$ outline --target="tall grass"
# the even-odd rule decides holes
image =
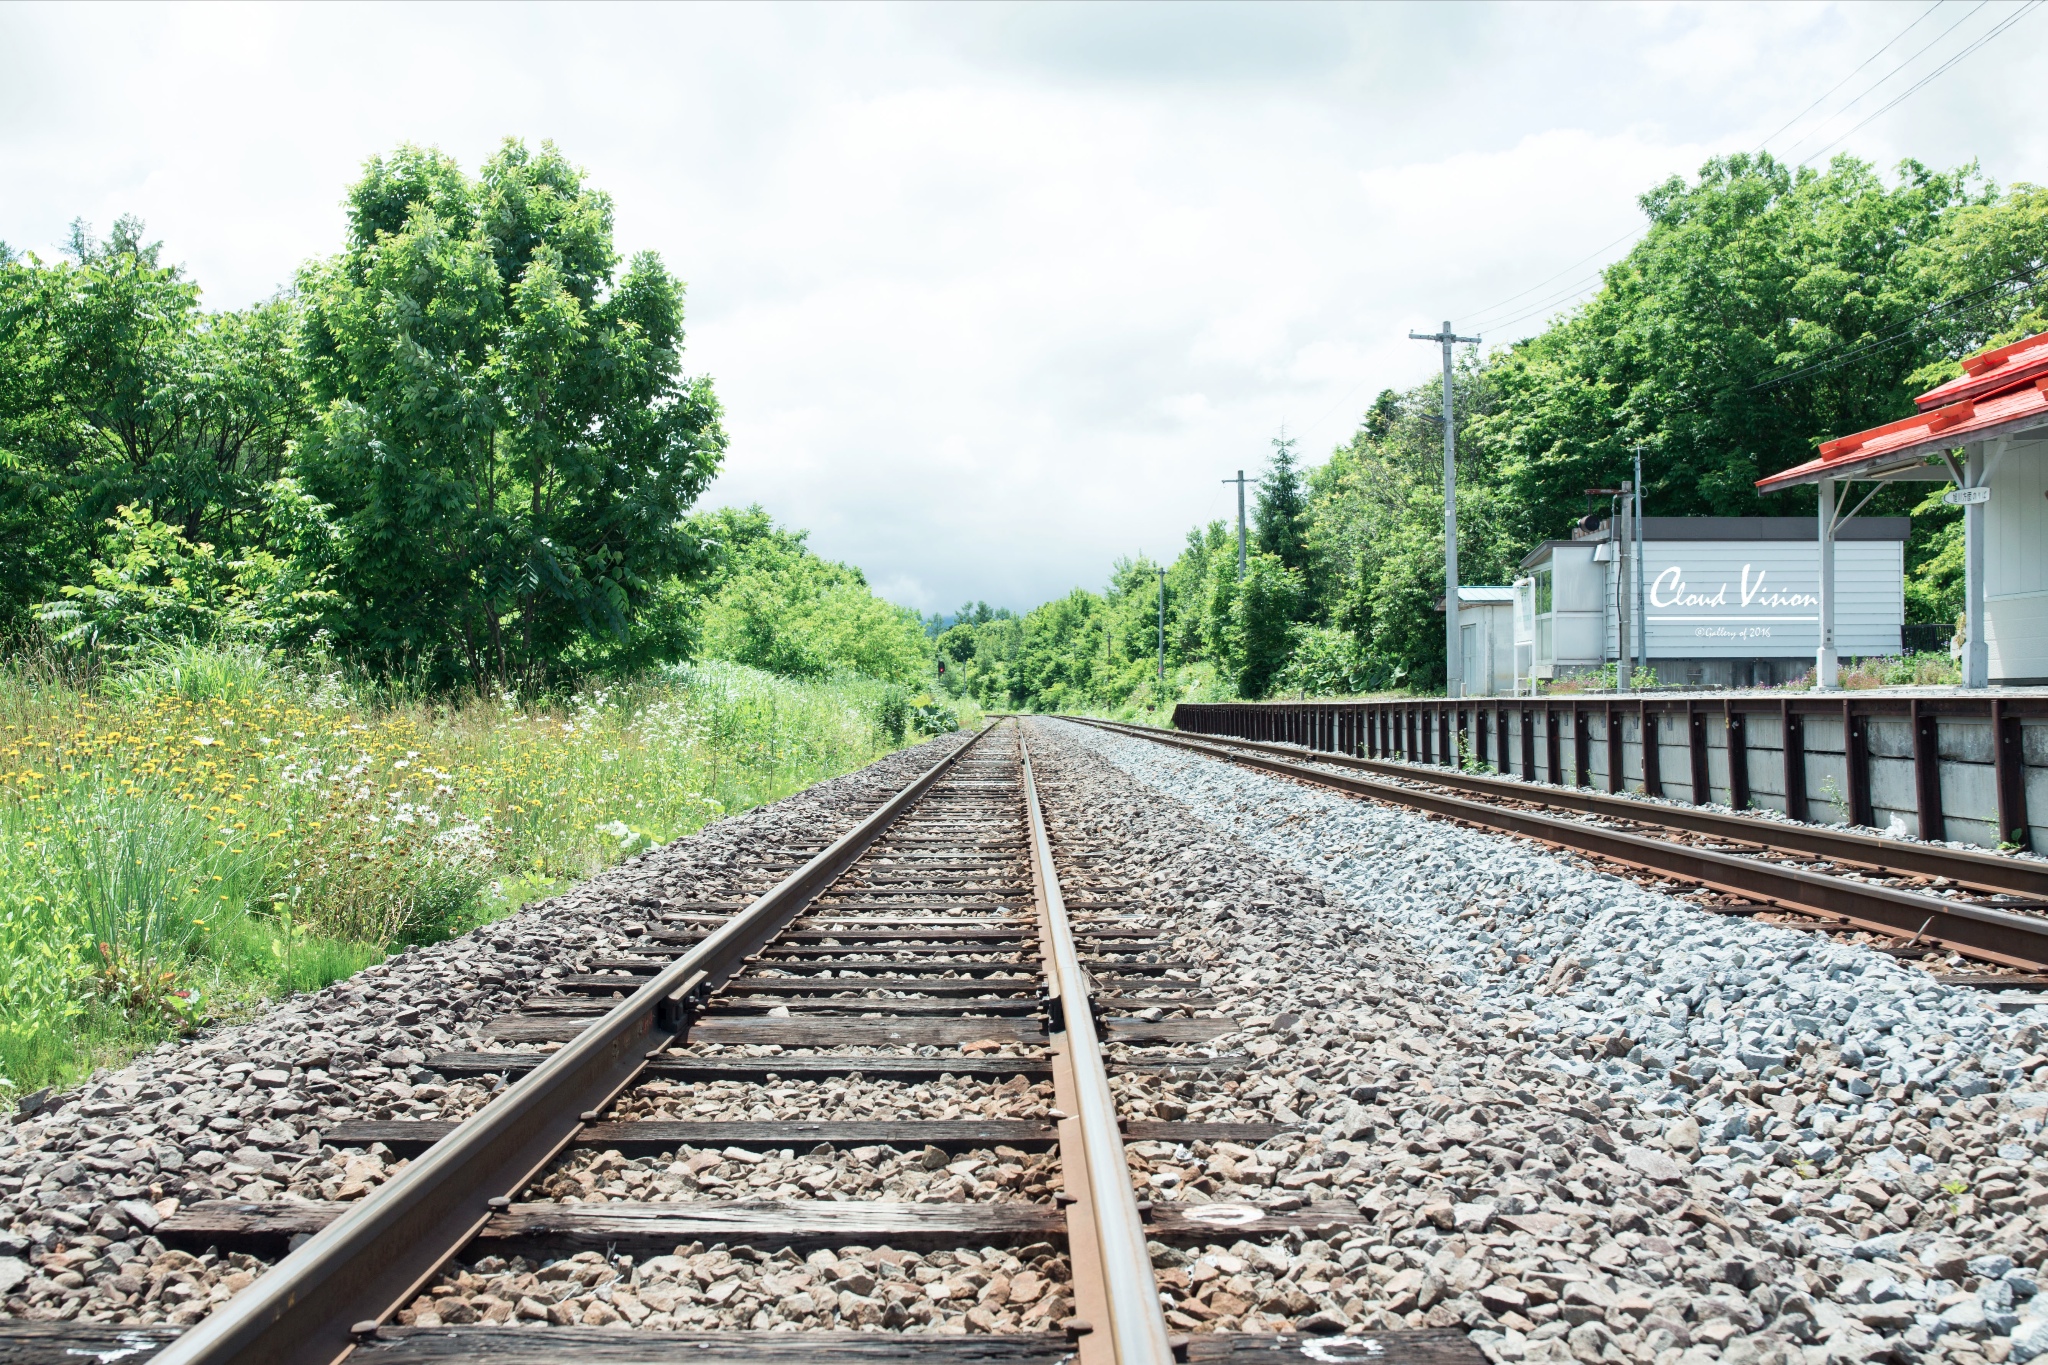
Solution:
[[[295,671],[254,652],[175,646],[87,689],[24,666],[0,672],[0,1075],[15,1089],[63,1080],[212,1015],[233,1014],[272,994],[319,988],[400,945],[456,935],[555,885],[865,762],[946,722],[928,700],[874,681],[797,682],[723,662],[683,666],[537,708],[496,697],[451,703],[369,694],[335,674]]]

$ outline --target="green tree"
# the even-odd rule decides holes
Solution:
[[[153,646],[189,641],[220,645],[252,644],[271,648],[305,642],[334,604],[321,576],[306,574],[302,560],[256,547],[238,559],[223,556],[208,542],[193,543],[143,507],[123,507],[110,520],[104,553],[91,567],[88,583],[64,587],[63,600],[46,605],[39,615],[61,644],[131,660]],[[273,492],[272,517],[279,543],[294,544],[297,532],[284,523],[319,516],[286,480]]]
[[[1559,527],[1580,511],[1580,490],[1625,478],[1634,445],[1645,446],[1646,510],[1654,515],[1785,515],[1811,509],[1811,493],[1762,499],[1752,485],[1758,477],[1810,458],[1820,439],[1884,422],[1911,410],[1914,376],[1949,345],[1928,314],[1943,301],[1925,263],[1949,227],[1999,197],[1972,167],[1940,173],[1908,161],[1890,186],[1867,164],[1842,156],[1823,171],[1795,170],[1764,154],[1710,160],[1694,182],[1675,177],[1640,198],[1651,228],[1625,259],[1608,269],[1601,292],[1576,313],[1496,358],[1490,379],[1499,399],[1479,434],[1499,460],[1502,477],[1539,525]],[[1901,490],[1899,511],[1914,499]]]
[[[967,664],[976,658],[978,642],[975,626],[970,623],[963,623],[950,628],[938,637],[937,650],[940,657],[955,664]]]
[[[1262,551],[1249,559],[1241,591],[1236,595],[1225,636],[1229,661],[1240,696],[1258,699],[1269,694],[1289,660],[1295,620],[1300,607],[1301,584],[1297,575],[1276,556]]]
[[[0,565],[0,631],[20,625],[29,609],[87,576],[87,560],[101,548],[120,506],[143,508],[191,542],[208,541],[239,552],[263,534],[264,487],[284,472],[287,451],[305,411],[293,353],[297,322],[293,304],[282,297],[243,311],[205,313],[197,286],[161,259],[161,243],[146,242],[140,221],[123,216],[103,242],[76,222],[65,260],[50,264],[0,248]]]
[[[1277,558],[1289,569],[1305,575],[1310,551],[1307,536],[1307,501],[1294,450],[1297,441],[1283,437],[1272,440],[1274,453],[1259,484],[1253,520],[1254,542],[1259,550]]]
[[[317,409],[301,447],[300,472],[311,492],[335,510],[338,584],[346,603],[335,628],[343,648],[386,666],[415,666],[438,678],[534,685],[571,651],[595,638],[627,644],[644,616],[665,604],[663,584],[694,562],[682,515],[717,471],[726,443],[710,381],[683,374],[683,287],[651,252],[636,255],[619,274],[611,202],[548,143],[537,154],[509,139],[472,181],[443,153],[409,146],[370,162],[349,195],[345,250],[303,271],[304,359]]]
[[[875,596],[858,568],[821,558],[807,548],[805,534],[777,528],[760,507],[721,509],[690,518],[685,531],[697,557],[697,580],[704,597],[701,648],[704,653],[799,678],[851,673],[907,685],[923,680],[931,666],[931,644],[916,613]]]

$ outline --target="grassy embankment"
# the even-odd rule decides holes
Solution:
[[[457,935],[633,853],[866,763],[898,746],[907,708],[899,690],[862,680],[803,684],[727,663],[684,666],[538,710],[503,702],[374,701],[339,680],[281,671],[252,656],[184,649],[85,692],[19,668],[0,671],[0,1096],[74,1079],[206,1020],[246,1016],[274,996],[319,988],[402,946]]]

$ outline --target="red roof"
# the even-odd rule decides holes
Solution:
[[[1916,405],[1924,410],[2014,387],[2024,380],[2029,381],[2048,374],[2048,332],[1966,358],[1963,362],[1965,375],[1946,382],[1916,399]]]
[[[1972,356],[1962,362],[1966,373],[1916,398],[1917,414],[1888,424],[1822,443],[1818,458],[1758,480],[1756,485],[1767,493],[1824,476],[1845,476],[1882,462],[1898,464],[1964,444],[1972,438],[2006,428],[2018,430],[2048,423],[2048,332]]]

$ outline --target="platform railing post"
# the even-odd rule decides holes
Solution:
[[[1913,734],[1913,758],[1916,794],[1918,834],[1921,839],[1936,840],[1945,838],[1945,823],[1941,791],[1938,716],[1917,698],[1909,703]]]
[[[2021,716],[2009,713],[2004,699],[1992,699],[1989,710],[1992,733],[2000,841],[2016,845],[2023,851],[2033,851],[2027,799]]]

